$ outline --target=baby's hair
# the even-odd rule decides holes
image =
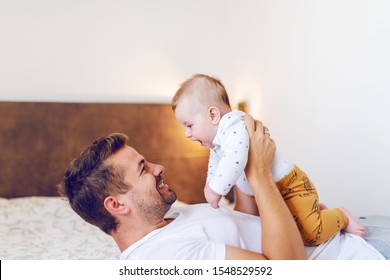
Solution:
[[[224,105],[230,107],[230,103],[228,95],[224,86],[220,80],[214,77],[209,76],[204,74],[196,74],[182,83],[177,91],[174,96],[171,103],[173,111],[175,111],[178,104],[183,97],[187,98],[191,98],[195,97],[200,104],[204,104],[205,106],[214,105]]]

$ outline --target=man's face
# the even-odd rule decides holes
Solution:
[[[121,168],[124,173],[124,180],[129,187],[129,191],[125,195],[123,199],[132,205],[134,210],[146,219],[151,220],[160,219],[164,217],[164,216],[171,206],[176,200],[176,193],[168,187],[168,185],[163,182],[162,175],[164,167],[160,165],[151,163],[147,161],[134,149],[128,146],[125,146],[112,155],[108,160],[115,168]]]

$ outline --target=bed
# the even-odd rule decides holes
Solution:
[[[177,193],[179,201],[174,206],[204,202],[203,189],[207,169],[208,151],[184,137],[182,129],[175,119],[169,104],[109,103],[60,103],[38,102],[0,102],[0,160],[0,256],[2,260],[66,259],[87,260],[106,259],[118,259],[120,253],[112,238],[95,227],[85,222],[71,210],[67,202],[57,195],[56,184],[60,181],[67,164],[89,143],[102,135],[114,132],[122,132],[130,136],[130,144],[151,161],[163,164],[166,168],[164,179]],[[367,240],[388,259],[390,258],[390,217],[380,216],[368,216],[361,219],[367,230]],[[224,202],[230,206],[233,198],[230,193]]]

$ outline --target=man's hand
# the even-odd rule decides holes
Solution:
[[[249,181],[251,181],[260,176],[272,176],[272,164],[274,159],[276,147],[274,140],[270,138],[269,130],[259,121],[255,121],[250,115],[246,114],[244,119],[250,139],[250,151],[248,157],[248,162],[245,169],[246,174]]]

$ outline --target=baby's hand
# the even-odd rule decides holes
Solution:
[[[219,208],[219,206],[218,204],[222,197],[223,196],[215,192],[206,184],[205,189],[204,187],[204,192],[206,200],[213,208]]]

